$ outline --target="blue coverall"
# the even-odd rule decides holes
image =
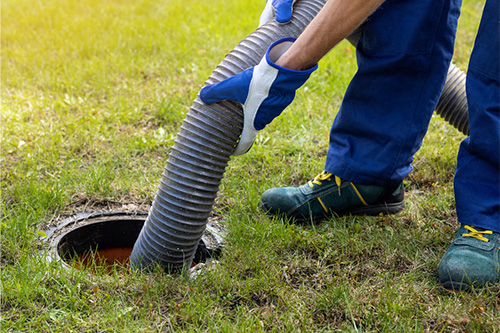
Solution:
[[[357,45],[358,70],[350,83],[339,111],[332,126],[325,170],[352,182],[363,184],[386,185],[400,182],[412,169],[411,164],[414,154],[420,147],[443,88],[453,52],[457,23],[460,12],[461,0],[388,0],[363,24],[361,37]],[[458,222],[500,232],[500,54],[499,25],[500,17],[499,0],[487,0],[468,68],[466,87],[469,111],[470,136],[463,141],[459,151],[454,185]]]

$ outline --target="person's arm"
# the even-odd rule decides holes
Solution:
[[[327,53],[337,44],[345,38],[360,25],[382,4],[384,0],[329,0],[289,49],[279,58],[276,64],[283,67],[296,70],[303,70],[313,67]]]

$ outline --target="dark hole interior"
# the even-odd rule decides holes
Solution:
[[[70,263],[75,259],[82,259],[88,254],[98,252],[103,259],[110,259],[108,263],[113,264],[115,255],[129,257],[132,249],[136,241],[145,222],[146,218],[139,218],[131,219],[126,217],[122,218],[118,218],[109,219],[89,223],[71,230],[62,237],[57,244],[57,251],[59,255],[65,262]],[[206,247],[202,239],[200,241],[193,259],[193,264],[204,262],[210,257],[214,255]]]
[[[100,249],[119,248],[124,248],[133,247],[138,237],[144,223],[146,219],[136,219],[118,218],[116,219],[90,223],[86,225],[78,227],[70,231],[61,238],[58,244],[58,253],[61,258],[66,261],[70,260],[77,256]]]

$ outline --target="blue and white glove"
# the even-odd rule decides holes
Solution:
[[[295,91],[305,83],[313,71],[317,69],[317,65],[307,70],[302,71],[292,70],[274,64],[279,58],[294,42],[295,38],[287,37],[275,41],[269,48],[259,64],[221,82],[206,86],[200,90],[200,98],[206,105],[226,100],[233,100],[243,105],[244,121],[242,133],[239,142],[233,155],[243,155],[251,148],[257,133],[278,116],[293,100],[295,96]]]
[[[292,9],[293,5],[296,0],[267,0],[266,5],[260,17],[259,22],[259,27],[276,17],[276,21],[280,24],[286,24],[291,20],[292,16]]]

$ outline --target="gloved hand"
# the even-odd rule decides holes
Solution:
[[[292,9],[293,5],[296,0],[267,0],[266,5],[260,17],[259,23],[259,27],[276,17],[276,21],[281,24],[286,24],[291,20],[292,16]]]
[[[255,140],[256,134],[280,114],[294,99],[296,90],[306,82],[312,72],[317,69],[317,65],[307,70],[299,71],[288,69],[274,64],[279,58],[294,42],[295,38],[287,37],[275,41],[269,48],[259,64],[221,82],[206,86],[200,90],[200,99],[207,104],[219,102],[223,100],[233,100],[243,105],[244,121],[242,133],[239,142],[233,155],[241,155],[246,153],[250,148]]]

